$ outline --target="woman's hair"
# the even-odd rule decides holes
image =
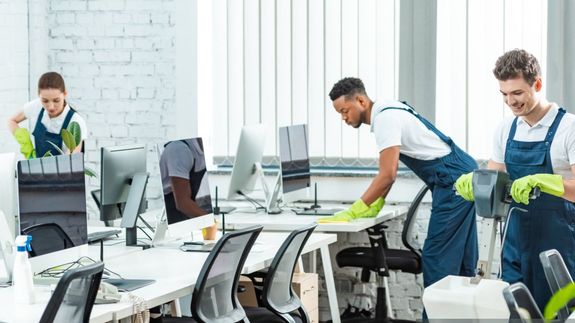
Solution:
[[[41,76],[38,82],[38,92],[43,89],[58,89],[63,92],[66,92],[64,80],[60,74],[56,72],[47,72]]]
[[[515,49],[510,51],[509,51],[497,59],[493,72],[494,76],[500,81],[505,81],[519,77],[522,77],[530,86],[533,85],[540,73],[540,66],[537,60],[533,55],[526,51],[521,49]]]

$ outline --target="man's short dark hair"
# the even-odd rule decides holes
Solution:
[[[359,78],[347,77],[342,79],[335,83],[330,92],[329,95],[332,101],[334,101],[340,97],[344,95],[347,100],[351,98],[357,94],[361,94],[366,95],[365,87],[362,81]]]
[[[496,62],[493,72],[494,76],[500,81],[504,81],[522,76],[526,82],[532,86],[541,73],[539,64],[537,60],[533,55],[526,51],[521,49],[514,49],[503,54]]]

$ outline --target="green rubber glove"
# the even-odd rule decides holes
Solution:
[[[473,189],[472,182],[473,172],[469,172],[469,173],[462,175],[456,180],[455,184],[455,188],[456,190],[462,198],[466,200],[471,202],[474,201]]]
[[[541,192],[549,194],[554,196],[561,197],[564,195],[564,188],[562,176],[553,174],[535,174],[531,175],[525,176],[514,181],[511,188],[511,195],[514,201],[518,203],[529,204],[529,195],[534,187],[540,187]]]
[[[368,206],[360,199],[353,203],[351,207],[346,210],[338,212],[334,216],[318,219],[317,223],[342,223],[349,222],[356,219],[360,218],[364,218],[375,217],[379,213],[385,202],[383,198],[379,197],[378,199]]]
[[[25,128],[19,128],[14,131],[13,135],[16,140],[20,145],[20,151],[24,156],[27,159],[35,158],[36,157],[33,145],[31,140],[29,131]]]

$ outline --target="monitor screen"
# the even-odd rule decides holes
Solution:
[[[18,186],[19,215],[20,231],[23,232],[36,225],[53,223],[60,227],[71,240],[74,246],[82,245],[87,243],[87,227],[85,182],[83,154],[78,153],[69,155],[63,155],[19,161],[17,166]],[[44,231],[38,230],[31,234],[37,245],[42,241],[41,246],[46,248],[42,250],[36,250],[36,255],[53,251],[44,243],[43,236],[52,236]],[[51,243],[50,239],[46,239],[46,244]]]
[[[260,123],[255,125],[245,125],[242,129],[238,145],[229,186],[228,200],[239,196],[238,191],[247,194],[253,191],[258,175],[255,169],[255,163],[261,163],[265,142],[265,127]]]
[[[305,188],[310,187],[310,165],[308,152],[307,129],[307,125],[302,124],[284,127],[280,127],[279,132],[279,140],[282,182],[283,192],[286,193]]]
[[[16,189],[17,185],[16,180],[16,153],[0,153],[0,209],[4,214],[8,227],[7,227],[14,236],[16,223],[15,219],[17,215],[17,198]]]
[[[170,141],[163,145],[163,150],[160,156],[159,165],[161,176],[164,199],[168,224],[172,224],[202,215],[209,214],[213,212],[205,158],[202,138],[192,138],[179,140]],[[191,201],[196,203],[189,203]]]
[[[148,172],[146,166],[147,154],[146,145],[136,144],[138,145],[131,145],[101,148],[101,187],[99,199],[100,201],[101,220],[106,221],[113,220],[121,217],[123,209],[127,200],[131,182],[135,174]],[[143,199],[140,208],[141,211],[145,210],[145,199]]]

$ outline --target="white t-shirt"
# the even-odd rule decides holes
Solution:
[[[408,111],[404,111],[395,109],[390,109],[380,112],[384,107],[394,107],[406,109],[411,109],[406,105],[398,101],[378,101],[373,104],[371,115],[371,130],[375,136],[377,147],[380,152],[385,149],[394,146],[400,146],[400,153],[419,160],[431,160],[445,156],[451,153],[451,148],[434,133],[425,126],[418,118]]]
[[[43,107],[39,98],[24,104],[23,111],[26,117],[29,121],[29,129],[32,141],[35,146],[35,143],[33,134],[40,112]],[[70,109],[69,105],[67,103],[62,113],[58,116],[51,119],[46,111],[44,113],[41,122],[46,128],[48,132],[59,134],[61,131],[66,116]],[[76,122],[79,124],[81,132],[81,139],[84,140],[87,138],[88,130],[85,120],[76,111],[69,122]],[[67,152],[67,148],[63,145],[64,152]]]
[[[567,112],[563,117],[554,136],[550,150],[551,159],[554,173],[561,175],[566,179],[570,179],[574,177],[571,171],[571,165],[575,164],[575,115]],[[517,125],[514,140],[528,142],[539,141],[543,141],[558,112],[559,107],[554,103],[545,116],[539,122],[532,126],[525,122],[521,117],[517,118]],[[515,117],[513,116],[505,119],[500,123],[495,133],[492,157],[493,162],[504,163],[506,145],[510,130]]]

